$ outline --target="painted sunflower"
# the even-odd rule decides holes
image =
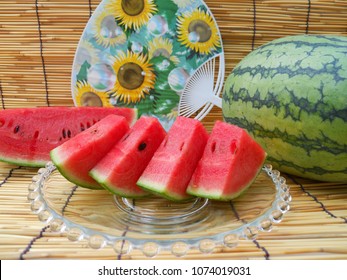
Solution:
[[[155,78],[155,74],[153,73],[152,66],[148,61],[148,57],[128,51],[127,53],[120,53],[115,59],[113,66],[115,72],[117,77],[117,80],[113,89],[113,96],[122,101],[128,103],[135,103],[139,101],[147,95],[145,94],[149,94],[149,91],[154,88]]]
[[[179,61],[178,57],[172,55],[173,51],[173,44],[168,38],[156,37],[151,41],[149,42],[148,47],[148,51],[149,59],[153,58],[154,57],[163,56],[165,57],[177,65]]]
[[[105,11],[102,11],[95,19],[95,23],[93,26],[93,30],[95,34],[94,36],[98,44],[103,46],[107,48],[107,47],[125,43],[127,38],[121,27],[118,26],[113,15],[111,15]]]
[[[101,92],[96,90],[88,83],[84,81],[80,82],[77,82],[77,83],[74,89],[74,93],[75,99],[77,106],[87,106],[106,107],[112,107],[112,106],[109,101],[107,94],[105,92]]]
[[[89,63],[91,65],[95,63],[96,63],[96,58],[98,54],[98,50],[96,50],[90,42],[85,40],[82,40],[79,46],[77,53],[76,52],[75,64],[79,67],[85,62]]]
[[[197,9],[192,12],[184,14],[178,17],[177,21],[178,29],[177,31],[178,35],[178,41],[184,45],[198,53],[206,55],[209,54],[221,46],[220,38],[215,24],[212,17],[207,12]]]
[[[166,114],[166,116],[169,120],[173,120],[177,118],[178,116],[178,110],[176,106],[170,113]]]
[[[112,0],[106,7],[106,9],[111,11],[115,18],[119,21],[121,25],[124,25],[125,29],[133,29],[137,30],[142,26],[147,23],[152,16],[157,10],[156,6],[153,2],[153,0]]]

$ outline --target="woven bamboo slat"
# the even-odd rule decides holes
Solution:
[[[100,2],[96,0],[1,0],[0,5],[0,109],[43,106],[73,106],[70,88],[71,67],[78,41],[91,14]],[[287,177],[293,199],[290,210],[283,222],[278,225],[269,233],[261,233],[256,241],[242,240],[236,248],[217,247],[212,254],[204,255],[197,251],[190,251],[183,259],[347,259],[347,184],[323,183]],[[279,37],[297,34],[332,34],[347,35],[347,0],[295,0],[291,1],[275,0],[205,0],[217,20],[223,40],[226,62],[226,76],[237,63],[254,48]],[[75,243],[67,240],[65,234],[53,233],[31,213],[27,197],[27,186],[38,169],[21,167],[0,163],[0,259],[40,259],[45,258],[58,259],[62,258],[81,259],[144,259],[144,254],[138,250],[132,251],[129,255],[119,256],[110,246],[96,251],[90,248],[85,240]],[[215,120],[222,119],[221,110],[215,107],[203,121],[207,128],[211,128]],[[172,259],[170,252],[162,252],[156,257],[162,259]]]

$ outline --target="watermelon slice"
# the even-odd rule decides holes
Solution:
[[[258,143],[244,130],[236,126],[219,121],[217,121],[214,126],[203,154],[194,173],[187,189],[187,193],[196,196],[219,200],[230,200],[240,195],[254,180],[262,167],[266,157],[266,153]]]
[[[129,126],[125,118],[121,116],[109,115],[103,119],[84,131],[54,149],[50,152],[51,158],[53,162],[57,167],[61,174],[70,181],[80,186],[95,189],[100,189],[102,188],[94,179],[89,176],[89,172],[111,149],[122,137],[129,129]]]
[[[166,133],[162,126],[156,118],[142,116],[135,124],[129,132],[125,135],[121,141],[117,143],[105,157],[91,170],[90,175],[104,187],[112,193],[123,197],[134,198],[142,197],[148,195],[148,193],[137,186],[136,183],[138,179],[144,170],[162,141],[165,137]]]
[[[178,117],[169,131],[167,136],[158,149],[139,179],[137,184],[144,189],[155,193],[175,201],[182,201],[190,198],[186,191],[190,179],[202,154],[208,138],[208,134],[204,127],[198,120],[182,117]]]
[[[114,114],[124,116],[131,125],[137,120],[137,111],[129,108],[74,107],[41,107],[39,108],[9,109],[0,111],[0,160],[24,166],[44,166],[46,162],[50,160],[49,152],[56,147],[60,145],[103,118],[110,114]]]

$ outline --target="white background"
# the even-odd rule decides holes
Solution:
[[[347,260],[335,261],[280,261],[272,260],[268,261],[256,260],[239,261],[231,260],[210,260],[206,261],[202,260],[191,261],[183,260],[166,261],[151,259],[153,260],[137,261],[128,260],[117,261],[87,260],[89,261],[69,260],[44,260],[38,261],[34,260],[16,261],[1,261],[1,280],[23,279],[28,280],[35,279],[64,280],[81,279],[85,280],[106,279],[142,279],[146,280],[163,279],[206,279],[210,280],[217,279],[242,279],[291,280],[311,279],[314,280],[323,279],[327,280],[334,279],[347,279],[346,274]],[[181,268],[184,274],[181,276],[118,276],[113,275],[103,276],[98,275],[99,270],[105,266],[107,268],[139,268],[148,269],[154,266],[160,270],[170,268],[174,269]],[[192,276],[192,267],[198,267],[198,266],[221,267],[249,267],[251,275],[238,276],[234,275],[210,275]]]

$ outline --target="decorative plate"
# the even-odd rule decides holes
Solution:
[[[181,94],[187,91],[196,97],[210,94],[219,95],[224,79],[224,56],[221,36],[216,22],[211,12],[205,3],[200,0],[103,0],[99,5],[88,22],[82,35],[75,55],[72,72],[72,96],[76,106],[117,106],[134,107],[138,109],[140,115],[144,114],[156,116],[164,122],[169,122],[179,114],[189,116],[200,110],[206,115],[211,108],[210,98],[204,99],[196,98],[200,104],[187,104],[181,101]],[[201,86],[187,87],[189,80],[201,82]],[[203,70],[209,75],[200,75]],[[208,84],[202,83],[208,79]]]
[[[196,198],[184,203],[175,203],[159,197],[154,196],[143,199],[132,200],[114,196],[103,190],[91,190],[76,186],[68,181],[60,174],[52,163],[48,163],[46,168],[41,168],[30,184],[28,198],[31,203],[31,210],[38,215],[40,220],[50,225],[51,231],[66,233],[68,239],[72,241],[87,239],[90,247],[97,249],[107,246],[112,246],[117,254],[126,254],[135,249],[141,250],[146,257],[153,257],[161,251],[169,251],[176,256],[184,256],[191,249],[197,249],[204,253],[210,253],[218,246],[223,245],[229,247],[236,247],[240,238],[255,239],[259,232],[268,232],[283,219],[283,215],[289,210],[291,198],[285,178],[276,170],[272,170],[271,165],[265,165],[262,171],[247,191],[241,196],[229,202],[221,202],[204,199]]]

